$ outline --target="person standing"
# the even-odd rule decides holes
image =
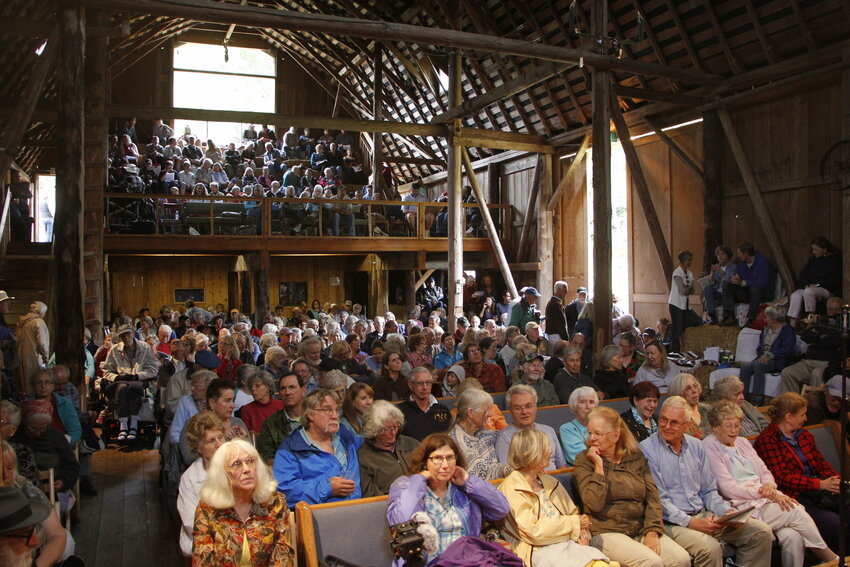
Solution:
[[[508,325],[511,326],[516,326],[522,329],[526,328],[527,323],[540,321],[539,313],[536,309],[536,304],[541,295],[535,288],[529,286],[524,289],[522,297],[519,302],[512,307]]]
[[[21,362],[22,383],[25,393],[29,394],[28,387],[28,379],[38,368],[43,366],[50,359],[50,336],[48,328],[44,320],[47,310],[47,305],[40,301],[35,301],[30,305],[29,312],[21,317],[18,323],[18,330],[17,334],[18,342],[18,352]]]
[[[567,283],[563,281],[558,281],[554,284],[553,295],[550,299],[545,309],[545,318],[547,338],[552,348],[560,340],[569,340],[569,333],[567,328],[566,307],[564,303],[569,287]]]
[[[587,288],[582,286],[577,288],[576,294],[576,298],[568,304],[565,310],[568,330],[568,334],[572,336],[579,315],[583,309],[587,299]]]
[[[672,323],[671,352],[680,352],[680,339],[685,328],[702,325],[703,321],[696,312],[689,308],[689,296],[694,293],[694,275],[690,270],[693,260],[693,255],[690,251],[684,250],[678,256],[679,265],[672,274],[671,288],[668,303]]]

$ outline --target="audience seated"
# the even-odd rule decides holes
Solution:
[[[669,534],[664,522],[667,518],[649,465],[625,423],[612,408],[598,407],[588,415],[588,447],[576,457],[575,476],[582,502],[590,520],[591,543],[624,567],[687,567],[691,566],[690,555]],[[698,563],[715,566],[721,563],[704,563]]]
[[[566,466],[562,448],[557,435],[553,428],[545,424],[535,423],[537,411],[537,392],[529,386],[521,384],[515,384],[505,393],[505,404],[512,417],[512,423],[499,432],[496,442],[496,456],[502,464],[509,465],[509,449],[512,439],[519,430],[534,429],[540,431],[547,436],[551,445],[550,457],[545,470],[553,470],[562,468]]]
[[[723,245],[716,246],[714,253],[718,263],[711,265],[707,281],[702,287],[702,294],[705,311],[708,320],[715,324],[719,322],[717,315],[717,301],[721,299],[721,306],[723,297],[722,292],[724,284],[728,284],[735,269],[735,263],[733,259],[733,253],[730,247]]]
[[[822,236],[818,236],[810,243],[811,256],[799,274],[797,282],[798,289],[791,293],[788,314],[791,326],[795,326],[803,308],[807,316],[813,316],[816,312],[816,303],[820,300],[825,300],[831,296],[840,296],[842,284],[842,262],[841,255],[837,253],[835,246]]]
[[[599,362],[600,366],[596,373],[593,381],[595,385],[604,395],[606,399],[615,398],[628,397],[630,392],[630,383],[623,367],[623,351],[621,347],[614,345],[607,345],[602,349]]]
[[[765,309],[766,324],[762,330],[758,348],[756,352],[757,358],[741,367],[740,378],[746,392],[763,393],[765,389],[766,374],[782,371],[786,364],[786,360],[794,355],[796,350],[796,338],[793,328],[786,323],[786,312],[783,307],[775,306],[770,306]],[[750,382],[751,378],[753,382],[751,386]]]
[[[342,407],[341,424],[350,429],[359,437],[363,436],[362,432],[365,416],[374,401],[374,393],[372,388],[367,384],[358,382],[353,384],[347,389],[343,400]]]
[[[540,431],[531,428],[518,431],[510,442],[509,463],[515,470],[500,484],[499,489],[505,496],[511,509],[502,524],[503,533],[515,552],[527,566],[602,567],[610,564],[606,555],[595,547],[591,547],[590,518],[580,512],[561,483],[555,478],[545,473],[553,452],[549,438]]]
[[[260,432],[264,423],[270,416],[284,408],[284,402],[272,396],[275,390],[275,381],[267,371],[261,371],[248,380],[247,384],[253,396],[253,401],[241,407],[240,416],[249,432],[256,434]]]
[[[760,303],[773,300],[775,284],[775,274],[766,258],[749,242],[743,242],[738,246],[737,253],[738,261],[729,280],[722,285],[724,316],[722,325],[733,326],[738,324],[734,316],[735,302],[748,302],[747,325],[756,319]]]
[[[458,396],[456,404],[457,416],[454,425],[449,432],[450,437],[454,440],[467,462],[467,472],[486,480],[491,480],[505,477],[510,472],[510,468],[499,462],[496,453],[497,432],[487,429],[485,425],[493,404],[492,397],[484,391],[475,389],[468,389]]]
[[[681,373],[672,380],[669,389],[669,396],[681,396],[689,404],[689,409],[687,413],[688,423],[686,429],[686,433],[698,439],[703,439],[710,429],[707,417],[708,412],[711,407],[709,404],[699,401],[702,393],[702,388],[698,381],[691,374]]]
[[[744,391],[744,385],[737,376],[731,375],[722,378],[715,383],[714,388],[714,394],[718,401],[730,401],[736,404],[742,410],[741,427],[739,434],[743,437],[753,437],[758,435],[768,426],[769,422],[767,418],[754,406],[749,402],[745,400]]]
[[[439,403],[431,393],[433,381],[430,371],[424,368],[420,367],[412,370],[408,382],[410,393],[409,399],[402,401],[398,406],[404,415],[405,421],[402,433],[420,441],[430,434],[447,431],[450,425],[451,414],[444,405]]]
[[[705,448],[708,456],[709,467],[717,482],[718,492],[734,507],[751,505],[756,507],[752,517],[767,523],[773,530],[780,543],[783,567],[803,567],[805,547],[811,549],[823,563],[839,558],[825,543],[812,519],[796,501],[778,489],[774,478],[750,443],[738,436],[744,411],[730,400],[717,403],[707,415],[712,433],[705,439]]]
[[[388,494],[392,483],[401,476],[408,474],[408,462],[411,454],[419,444],[417,440],[399,433],[404,425],[404,416],[396,406],[384,400],[377,400],[365,413],[362,430],[363,443],[358,450],[358,458],[360,469],[360,480],[361,490],[363,498]]]
[[[537,394],[538,399],[537,402],[539,406],[550,406],[559,404],[559,397],[553,384],[544,379],[544,373],[543,356],[533,350],[523,357],[521,366],[519,380],[515,383],[530,386]]]
[[[657,386],[661,394],[667,394],[670,384],[675,376],[683,372],[682,368],[668,360],[666,348],[657,340],[649,343],[646,347],[646,361],[639,369],[633,383],[636,384],[646,381],[650,381]]]
[[[571,345],[569,348],[564,349],[563,362],[564,367],[557,371],[553,379],[553,385],[560,403],[564,404],[568,403],[573,391],[581,387],[588,387],[595,388],[595,384],[590,376],[581,372],[582,360],[582,356],[580,351]]]
[[[295,429],[281,444],[275,454],[273,468],[279,491],[286,495],[288,505],[292,508],[301,500],[311,504],[361,498],[360,473],[357,451],[363,442],[349,428],[340,428],[337,397],[332,391],[320,388],[304,397],[302,425]]]
[[[654,416],[660,397],[659,388],[651,382],[644,382],[633,385],[630,395],[630,409],[620,414],[632,434],[639,443],[658,431],[658,425]]]
[[[509,505],[504,496],[488,482],[466,472],[466,462],[460,449],[449,435],[442,433],[435,433],[424,438],[408,460],[408,475],[400,477],[393,482],[388,498],[387,520],[390,526],[412,520],[416,513],[440,532],[436,540],[436,549],[426,551],[426,562],[431,562],[446,553],[456,541],[464,542],[463,537],[478,538],[482,530],[483,521],[501,521],[509,512]],[[506,555],[496,555],[500,550],[500,546],[492,546],[491,563],[513,567],[521,565],[521,561],[510,562],[502,561]],[[393,563],[394,567],[401,567],[406,563],[400,558]]]
[[[462,364],[465,370],[466,378],[472,377],[477,379],[487,392],[502,392],[506,390],[505,374],[498,365],[490,363],[484,361],[483,353],[478,345],[472,345],[465,350],[464,355],[464,361]]]
[[[824,372],[831,363],[838,363],[841,357],[842,341],[839,319],[845,301],[839,297],[830,297],[826,303],[826,318],[809,322],[800,334],[800,339],[809,344],[801,360],[793,364],[787,365],[782,369],[781,375],[780,392],[789,392],[800,393],[803,383],[815,387],[821,386],[824,382]]]
[[[561,425],[559,432],[565,460],[568,466],[572,466],[577,456],[586,448],[588,417],[590,413],[599,403],[598,395],[592,387],[582,386],[572,392],[568,401],[570,407],[575,413],[576,417],[572,420]]]
[[[279,395],[284,407],[270,416],[265,421],[256,439],[256,446],[264,462],[268,463],[272,461],[278,448],[285,438],[301,424],[302,406],[303,399],[307,394],[307,389],[303,377],[292,371],[283,375],[279,382]],[[302,367],[307,365],[302,362]]]

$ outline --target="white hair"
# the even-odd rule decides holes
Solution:
[[[582,386],[574,390],[569,397],[568,402],[569,407],[575,407],[580,400],[585,397],[593,397],[598,405],[599,400],[597,392],[591,387],[587,386]]]
[[[30,304],[30,312],[35,313],[43,317],[46,313],[48,309],[47,305],[40,301],[36,301]]]
[[[201,491],[200,500],[214,508],[219,509],[232,508],[235,504],[231,481],[226,472],[226,468],[230,460],[235,454],[242,452],[256,459],[257,473],[257,483],[253,493],[252,498],[255,503],[266,503],[276,494],[277,484],[269,468],[263,461],[256,449],[247,441],[240,439],[225,442],[214,454],[208,466],[208,477]]]
[[[404,416],[400,409],[394,404],[385,400],[376,400],[370,408],[365,412],[362,428],[362,434],[365,439],[374,439],[383,428],[389,423],[396,423],[400,430],[405,421]]]

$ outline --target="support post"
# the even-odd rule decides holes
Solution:
[[[843,297],[848,301],[850,294],[850,170],[845,170],[846,176],[842,181],[842,221],[843,230],[842,243],[843,265]],[[841,111],[842,129],[841,139],[850,140],[850,49],[845,49],[843,56],[844,68],[841,81],[842,105]]]
[[[610,100],[611,104],[611,115],[624,151],[630,174],[643,209],[656,252],[669,289],[673,268],[672,256],[653,202],[650,190],[625,120],[619,108],[617,97],[612,93]]]
[[[382,112],[383,68],[383,50],[381,42],[375,42],[375,47],[373,63],[374,76],[373,93],[373,120],[381,120]],[[380,132],[373,132],[372,137],[372,145],[373,153],[372,157],[373,189],[375,195],[381,195],[386,198],[383,185],[382,170],[382,156],[383,134]],[[370,232],[367,236],[371,236]]]
[[[405,320],[409,318],[409,314],[413,311],[416,304],[415,298],[418,287],[416,285],[417,278],[416,275],[416,271],[412,270],[405,270]]]
[[[703,195],[704,215],[704,257],[703,272],[709,273],[711,265],[716,261],[714,252],[717,246],[723,244],[722,199],[722,184],[721,180],[723,148],[723,132],[716,110],[707,110],[703,115],[703,171],[704,191]]]
[[[610,107],[611,77],[608,71],[595,67],[592,71],[592,102],[593,106],[592,129],[593,135],[592,168],[594,228],[593,243],[594,279],[593,285],[594,293],[593,326],[594,330],[593,347],[598,355],[602,348],[611,342],[612,285],[611,221],[612,217],[610,168],[611,158],[610,119]],[[608,30],[607,0],[594,0],[592,6],[592,33],[596,36],[607,36]]]
[[[471,185],[483,217],[489,238],[495,252],[498,264],[507,288],[511,293],[514,298],[518,296],[514,280],[496,228],[490,211],[487,206],[488,200],[485,196],[475,175],[473,165],[466,149],[463,149],[462,156],[465,170],[468,178]]]
[[[752,202],[753,208],[766,239],[774,260],[785,285],[786,289],[793,289],[796,279],[791,269],[777,230],[768,212],[768,208],[762,194],[757,180],[751,168],[738,135],[728,111],[726,108],[719,108],[717,112],[731,150],[742,176],[746,188]]]
[[[531,227],[534,217],[540,185],[542,162],[542,155],[538,154],[536,165],[532,180],[531,191],[526,209],[522,228],[516,254],[516,261],[525,261],[527,258],[525,251],[528,246],[531,235]]]
[[[62,309],[61,323],[52,330],[56,361],[67,365],[70,371],[70,380],[79,387],[86,359],[81,347],[84,331],[83,288],[83,196],[84,186],[83,157],[85,122],[83,94],[85,50],[85,13],[83,7],[61,8],[59,15],[58,63],[56,76],[59,98],[57,128],[58,156],[56,201],[57,205],[54,239],[55,274],[50,301]]]
[[[240,291],[241,299],[239,308],[241,313],[250,314],[252,307],[252,276],[250,271],[239,272]]]
[[[249,259],[248,263],[251,269],[254,291],[254,326],[257,328],[262,328],[265,315],[270,311],[269,288],[269,255],[268,251],[259,251],[249,255]]]
[[[231,271],[227,273],[228,275],[227,310],[229,311],[240,304],[239,285],[239,272]]]
[[[448,177],[447,189],[448,193],[448,267],[449,279],[446,291],[448,307],[448,332],[454,333],[456,329],[456,320],[463,312],[463,302],[462,289],[464,281],[463,274],[463,253],[464,217],[461,203],[462,185],[462,147],[457,142],[461,124],[459,119],[454,119],[451,124],[448,140],[448,161],[447,165]],[[461,53],[457,51],[449,55],[449,107],[459,106],[461,98]]]
[[[545,294],[552,293],[554,282],[554,241],[553,212],[545,208],[553,193],[553,180],[554,158],[553,154],[540,154],[541,163],[540,178],[540,184],[537,207],[537,249],[536,260],[543,266],[538,272],[537,289]]]

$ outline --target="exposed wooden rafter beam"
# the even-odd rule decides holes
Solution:
[[[419,43],[555,61],[576,63],[583,59],[584,64],[595,68],[660,77],[694,83],[710,83],[718,81],[720,77],[699,71],[634,60],[624,60],[587,51],[467,32],[382,21],[367,20],[252,6],[242,6],[205,0],[64,0],[64,3],[88,6],[112,12],[147,13],[201,21],[241,25],[253,27],[308,31],[320,33]]]
[[[697,176],[702,181],[704,177],[703,169],[698,164],[694,158],[689,154],[677,143],[669,136],[665,133],[660,125],[648,116],[644,116],[643,120],[655,133]]]
[[[618,85],[613,85],[614,92],[620,97],[638,100],[649,100],[665,102],[679,105],[696,106],[703,103],[704,99],[698,96],[692,96],[675,93],[670,93],[659,91],[643,89]]]
[[[554,210],[555,206],[557,205],[558,201],[570,185],[575,172],[580,167],[589,148],[591,139],[591,134],[585,136],[579,149],[559,183],[555,191],[547,204],[546,209],[550,211]],[[569,201],[576,190],[570,190],[567,194],[567,201]]]

